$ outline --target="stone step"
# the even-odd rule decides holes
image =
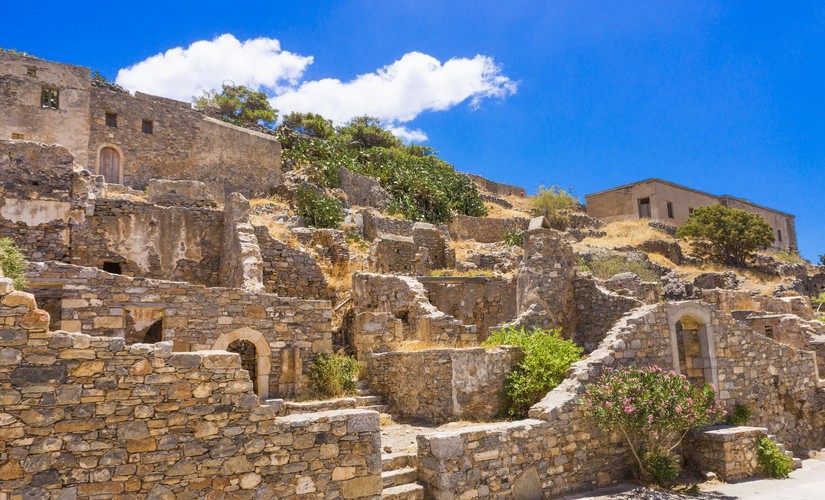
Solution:
[[[355,397],[356,401],[356,406],[360,407],[364,406],[375,405],[380,405],[384,403],[383,397],[378,395],[360,395]]]
[[[381,413],[389,413],[389,405],[384,404],[380,404],[378,405],[371,405],[360,407],[359,409],[369,410],[373,410],[378,412]]]
[[[400,469],[408,467],[417,467],[417,458],[416,454],[399,452],[399,453],[382,454],[382,471],[388,471]]]
[[[289,401],[284,403],[284,413],[289,414],[310,413],[334,410],[348,409],[352,409],[356,408],[356,398],[350,397],[348,398],[341,398],[329,400],[300,402],[293,402]]]
[[[382,498],[385,500],[423,500],[425,497],[425,491],[423,486],[417,483],[411,483],[385,488],[382,493]]]
[[[381,473],[382,483],[384,488],[388,488],[405,484],[414,483],[418,480],[418,472],[417,468],[409,467],[399,469],[387,471]]]
[[[283,409],[285,402],[283,399],[266,399],[261,401],[262,405],[271,407],[276,414],[280,412]]]

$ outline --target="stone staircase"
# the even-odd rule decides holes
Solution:
[[[792,459],[793,463],[792,467],[794,470],[798,469],[802,467],[802,461],[800,458],[794,457],[793,452],[787,449],[784,443],[780,442],[777,438],[777,436],[768,434],[766,437],[776,443],[784,455]]]
[[[392,453],[382,455],[382,481],[383,487],[382,498],[386,500],[424,500],[424,487],[417,482],[418,478],[417,459],[416,455],[411,453]]]
[[[388,413],[389,406],[385,404],[382,396],[373,394],[366,382],[361,381],[357,382],[357,392],[355,396],[327,400],[299,402],[280,399],[267,399],[262,401],[263,405],[273,407],[278,414],[283,416],[295,414],[310,413],[335,410],[356,409],[374,410],[380,413]]]

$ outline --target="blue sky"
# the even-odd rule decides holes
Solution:
[[[16,48],[44,58],[89,66],[114,80],[120,71],[165,51],[229,34],[240,44],[259,37],[279,41],[278,54],[294,72],[271,83],[270,93],[290,94],[277,103],[323,105],[340,116],[363,109],[378,109],[408,133],[426,134],[427,142],[461,170],[533,189],[540,183],[574,187],[579,195],[654,176],[717,194],[730,194],[797,215],[797,232],[802,255],[812,260],[825,251],[821,220],[825,207],[825,4],[814,2],[567,1],[454,2],[418,0],[326,2],[308,1],[239,3],[201,1],[193,5],[169,2],[62,3],[47,9],[43,3],[18,2],[3,6],[6,22],[0,34],[0,47]],[[338,100],[319,104],[319,92],[328,87],[338,93]],[[164,72],[152,67],[135,77],[142,82]],[[403,82],[380,73],[387,66],[406,76]],[[410,95],[410,82],[432,90]],[[171,58],[162,69],[181,69]],[[422,68],[433,61],[438,64],[430,72]],[[246,61],[228,53],[229,62]],[[223,59],[214,58],[211,73]],[[247,78],[242,72],[231,80]]]

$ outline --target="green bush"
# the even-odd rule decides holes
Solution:
[[[306,187],[302,187],[298,189],[296,196],[296,209],[298,213],[309,226],[320,228],[337,228],[344,219],[344,215],[341,204],[338,200],[327,195],[322,194],[311,188]]]
[[[642,281],[651,282],[658,282],[660,278],[658,274],[646,268],[644,262],[626,259],[620,255],[612,255],[599,258],[594,258],[588,266],[584,264],[595,277],[603,279],[608,279],[618,274],[628,272],[636,274]]]
[[[504,236],[504,243],[509,246],[524,247],[524,231],[515,230],[511,230],[506,232]]]
[[[797,251],[793,250],[781,250],[775,253],[775,258],[779,261],[791,264],[803,264],[806,262]]]
[[[639,479],[668,487],[672,485],[671,478],[678,463],[669,459],[689,429],[714,422],[723,412],[714,388],[710,385],[698,386],[691,384],[684,375],[654,366],[643,368],[631,366],[617,370],[606,370],[594,384],[588,386],[582,402],[583,409],[590,414],[600,428],[611,433],[619,430],[629,445],[634,458]]]
[[[813,305],[819,307],[817,306],[825,305],[825,292],[823,292],[816,296],[811,298],[811,301]]]
[[[15,245],[10,237],[0,238],[0,269],[2,269],[4,276],[13,280],[15,289],[22,290],[27,284],[25,276],[25,258],[21,251]]]
[[[759,438],[757,445],[757,462],[762,469],[766,476],[773,478],[787,478],[792,471],[793,462],[791,458],[786,456],[775,442],[765,436]]]
[[[569,224],[570,220],[568,212],[576,209],[579,205],[579,200],[573,195],[555,185],[548,188],[541,185],[534,196],[529,197],[531,205],[531,213],[534,217],[543,216],[547,219],[552,228],[559,230],[565,230]]]
[[[741,426],[746,425],[751,420],[753,412],[749,406],[738,402],[724,421],[726,425]]]
[[[771,226],[760,215],[739,209],[728,208],[720,205],[696,207],[689,216],[685,224],[677,230],[677,237],[684,237],[692,239],[701,245],[695,245],[696,249],[701,249],[704,243],[709,244],[710,249],[709,256],[713,259],[724,264],[741,267],[747,265],[747,261],[755,254],[756,250],[766,248],[775,240]]]
[[[507,415],[514,418],[523,418],[530,408],[564,380],[567,370],[572,363],[580,359],[583,349],[571,341],[561,338],[558,330],[548,330],[536,329],[528,332],[521,328],[508,327],[504,329],[493,331],[483,345],[487,346],[508,345],[520,347],[524,353],[524,358],[512,372],[508,375],[505,390],[508,401]]]
[[[320,353],[314,358],[309,367],[309,377],[317,394],[323,397],[336,397],[355,392],[356,386],[355,381],[359,371],[359,365],[355,358],[340,351],[336,353]]]

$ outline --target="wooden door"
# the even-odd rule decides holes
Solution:
[[[99,174],[104,177],[105,182],[116,184],[120,183],[120,158],[118,152],[113,148],[109,147],[105,147],[100,151],[99,166]]]

